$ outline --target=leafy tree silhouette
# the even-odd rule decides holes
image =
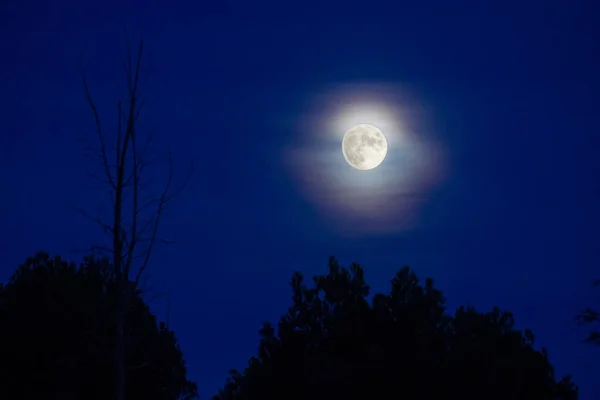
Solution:
[[[585,342],[600,346],[600,332],[599,328],[600,324],[600,312],[594,309],[587,307],[576,316],[576,321],[581,325],[589,325],[594,326],[589,333],[588,336],[585,340]],[[600,279],[594,281],[593,284],[595,286],[600,286]]]
[[[37,253],[18,268],[6,285],[0,286],[0,382],[6,399],[114,399],[115,361],[114,309],[116,300],[114,282],[110,277],[112,267],[108,261],[88,258],[79,267],[58,257],[52,258],[43,253]],[[196,384],[187,380],[183,356],[173,332],[162,323],[158,323],[137,291],[127,310],[128,316],[125,328],[125,338],[128,344],[126,359],[127,380],[126,393],[128,399],[165,400],[197,398]]]
[[[261,338],[257,356],[251,358],[244,373],[232,370],[226,384],[213,400],[280,399],[348,399],[385,398],[420,399],[453,398],[485,400],[503,399],[577,399],[577,389],[568,376],[557,382],[545,351],[536,351],[533,347],[534,338],[532,332],[515,330],[513,316],[496,308],[487,313],[480,313],[471,308],[461,307],[451,316],[446,314],[442,293],[434,287],[430,278],[421,286],[416,275],[406,266],[393,277],[390,294],[376,294],[369,305],[369,287],[365,282],[363,270],[357,263],[343,269],[333,257],[329,261],[329,274],[312,278],[315,286],[308,288],[303,282],[303,276],[297,272],[291,279],[292,305],[280,320],[276,329],[267,322],[259,332]]]

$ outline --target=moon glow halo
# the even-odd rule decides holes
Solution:
[[[388,148],[387,139],[381,130],[370,124],[358,124],[349,129],[345,134],[342,141],[342,152],[349,165],[358,170],[370,170],[379,166],[384,160],[386,156]]]
[[[304,196],[314,205],[320,216],[331,223],[330,228],[345,236],[356,236],[406,231],[418,225],[420,214],[432,188],[443,180],[447,166],[446,153],[443,145],[436,133],[435,114],[431,112],[427,102],[407,88],[392,82],[375,82],[371,83],[340,83],[325,86],[315,95],[311,105],[301,112],[294,128],[297,134],[294,141],[284,154],[283,160]],[[362,139],[356,128],[368,124],[385,134],[386,151],[364,152],[356,151]],[[355,161],[353,155],[363,156]]]

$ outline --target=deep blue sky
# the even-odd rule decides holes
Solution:
[[[600,274],[599,245],[600,153],[600,55],[597,1],[435,1],[403,2],[305,1],[293,4],[281,1],[172,2],[102,2],[7,0],[0,2],[0,279],[4,280],[28,256],[40,249],[77,258],[70,251],[91,244],[101,236],[97,228],[66,205],[70,201],[94,211],[100,203],[101,188],[85,179],[81,137],[94,138],[93,118],[85,100],[78,69],[82,58],[106,128],[114,124],[115,102],[123,82],[124,24],[133,40],[145,37],[148,53],[143,126],[153,128],[161,144],[170,144],[181,168],[193,157],[197,170],[188,188],[167,213],[162,233],[183,243],[159,249],[151,265],[150,283],[155,291],[171,293],[171,324],[181,341],[191,376],[206,399],[224,383],[229,368],[242,368],[258,346],[257,330],[264,320],[275,320],[290,304],[288,282],[294,269],[309,275],[325,272],[328,255],[363,263],[373,289],[385,290],[396,269],[408,263],[421,277],[432,276],[448,298],[450,309],[469,302],[484,311],[496,305],[514,312],[519,326],[533,328],[539,346],[546,346],[559,374],[573,373],[583,399],[600,398],[597,376],[600,351],[580,342],[586,332],[576,328],[573,317],[582,307],[597,304],[598,294],[590,285]],[[357,111],[367,98],[388,106],[411,139],[410,146],[393,146],[381,171],[359,176],[342,159],[332,112],[350,102]],[[368,213],[377,208],[385,216],[371,225]],[[165,297],[152,303],[160,316],[165,315]],[[301,163],[292,155],[304,150]]]

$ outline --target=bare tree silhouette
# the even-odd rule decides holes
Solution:
[[[95,216],[80,208],[76,208],[80,213],[101,227],[110,236],[110,245],[106,246],[95,245],[91,250],[110,253],[112,265],[112,276],[118,289],[117,293],[115,357],[116,369],[116,400],[123,400],[125,395],[125,361],[124,357],[126,342],[123,330],[127,308],[135,292],[139,290],[141,281],[147,268],[154,248],[157,243],[171,243],[158,237],[159,226],[165,209],[174,198],[187,186],[193,170],[193,163],[189,168],[182,183],[175,188],[172,152],[167,155],[167,181],[158,195],[149,195],[142,178],[152,162],[149,157],[153,135],[149,133],[142,135],[138,130],[136,125],[144,104],[139,97],[140,79],[140,71],[144,46],[143,40],[140,41],[136,56],[133,60],[131,49],[127,42],[126,81],[126,95],[118,103],[118,123],[113,147],[108,145],[109,141],[102,127],[100,116],[89,87],[85,73],[82,67],[82,78],[87,101],[93,113],[97,136],[97,149],[90,154],[101,166],[101,174],[88,173],[89,177],[107,186],[110,194],[112,218],[108,221],[99,215]]]

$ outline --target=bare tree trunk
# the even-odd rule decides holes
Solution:
[[[126,382],[125,365],[125,355],[124,330],[125,314],[122,300],[117,301],[115,341],[115,367],[116,371],[115,382],[115,396],[116,400],[125,400],[125,386]]]

